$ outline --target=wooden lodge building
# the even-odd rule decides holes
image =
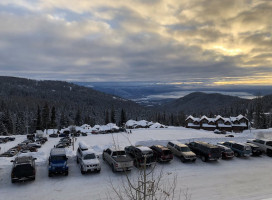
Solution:
[[[209,118],[205,116],[205,115],[200,118],[196,118],[190,115],[185,121],[186,121],[186,127],[188,128],[201,129],[212,131],[216,129],[224,131],[235,132],[241,132],[244,130],[248,129],[249,120],[245,117],[242,115],[240,115],[236,117],[232,117],[226,118],[219,115],[215,118]]]

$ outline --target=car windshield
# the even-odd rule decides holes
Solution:
[[[125,151],[114,151],[112,154],[112,156],[125,156],[126,155]]]
[[[61,161],[66,160],[66,156],[51,156],[51,161]]]
[[[163,153],[164,155],[168,155],[172,153],[171,152],[170,150],[164,150]]]
[[[190,152],[191,150],[187,147],[180,147],[181,151],[184,152]]]
[[[151,151],[142,151],[143,154],[149,156],[150,156],[154,153]]]
[[[268,145],[266,146],[271,146],[272,148],[272,141],[270,141],[266,143]]]
[[[19,164],[21,165],[17,165],[14,169],[14,171],[15,173],[23,171],[32,171],[33,170],[33,166],[32,168],[31,164]]]
[[[211,148],[211,153],[216,153],[220,152],[220,149],[218,148]]]
[[[84,156],[84,160],[95,159],[96,157],[94,153],[90,154],[88,154]]]

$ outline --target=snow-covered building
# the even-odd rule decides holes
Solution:
[[[201,129],[208,130],[212,131],[216,129],[220,130],[237,132],[241,132],[244,130],[248,129],[249,120],[244,116],[240,115],[236,117],[228,117],[230,118],[223,117],[219,115],[217,117],[213,118],[209,118],[205,115],[200,118],[196,118],[190,115],[185,121],[186,121],[186,127],[188,128]]]
[[[136,121],[134,120],[128,120],[125,125],[126,128],[129,129],[145,128],[165,128],[165,126],[157,122],[156,123],[152,122],[149,122],[145,120]]]

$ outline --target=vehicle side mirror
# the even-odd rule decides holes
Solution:
[[[12,162],[14,162],[14,160],[9,161]]]
[[[37,158],[33,158],[33,160],[37,160]]]
[[[66,156],[65,160],[67,161],[68,159]]]
[[[99,158],[99,155],[96,155],[97,158]]]

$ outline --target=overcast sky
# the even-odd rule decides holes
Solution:
[[[74,81],[151,81],[170,82],[175,84],[186,83],[193,83],[203,85],[224,85],[228,84],[261,85],[272,85],[272,0],[266,0],[127,0],[0,0],[0,75],[17,76],[38,79],[48,79]]]

